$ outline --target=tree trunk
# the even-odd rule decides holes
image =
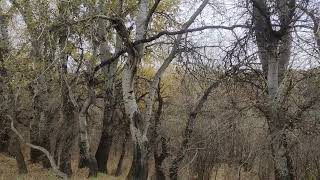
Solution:
[[[128,140],[130,133],[128,128],[125,133],[125,136],[123,141],[122,144],[121,154],[118,162],[116,171],[115,175],[116,177],[120,176],[124,160],[125,154],[126,154],[126,150],[125,145],[126,147],[127,141]]]
[[[101,137],[97,152],[96,151],[95,157],[97,161],[98,167],[98,171],[102,173],[107,173],[107,163],[112,143],[112,136],[110,136],[107,132],[103,132]]]
[[[165,180],[165,174],[162,166],[163,162],[168,155],[167,148],[167,143],[165,138],[161,137],[160,143],[161,145],[161,152],[159,153],[158,154],[157,149],[154,149],[154,153],[155,169],[155,174],[156,180]]]
[[[82,121],[80,125],[80,142],[79,146],[80,150],[80,156],[81,165],[79,163],[79,168],[88,167],[89,169],[89,177],[97,177],[98,167],[97,162],[93,155],[92,156],[91,151],[87,133],[85,132],[84,127],[87,126],[83,124],[84,122],[83,117],[81,117]]]
[[[24,157],[23,153],[22,153],[20,140],[18,136],[12,131],[10,133],[10,147],[9,147],[11,154],[15,157],[18,169],[18,173],[21,174],[25,174],[28,172]],[[15,99],[14,102],[13,108],[14,108],[12,115],[13,119],[11,120],[15,122],[17,121],[17,115],[16,108],[18,108],[17,104],[18,104],[17,100],[19,95],[17,95],[18,96],[11,99]],[[18,92],[16,93],[18,94]]]
[[[138,106],[136,102],[134,90],[134,73],[137,67],[131,65],[127,62],[123,71],[123,77],[122,81],[123,91],[123,98],[126,112],[130,120],[130,130],[133,142],[133,159],[132,163],[127,179],[130,180],[146,180],[148,176],[148,169],[149,147],[149,142],[146,136],[145,122],[144,122],[140,113],[138,110]],[[129,57],[130,61],[134,61],[135,57]]]
[[[157,96],[158,106],[157,110],[155,113],[154,121],[153,134],[151,141],[152,143],[153,141],[153,151],[155,167],[155,176],[156,180],[165,180],[165,174],[163,171],[162,165],[164,160],[166,159],[169,154],[167,148],[167,141],[165,137],[163,137],[159,134],[159,130],[161,117],[163,106],[163,99],[161,95],[161,87],[160,80],[159,80],[157,92]],[[160,148],[160,153],[159,151]]]
[[[115,89],[114,84],[118,61],[116,61],[106,66],[103,69],[105,76],[105,87],[104,108],[103,122],[102,133],[97,151],[95,155],[96,160],[97,158],[98,168],[99,172],[106,173],[107,173],[107,164],[109,157],[109,155],[111,148],[113,137],[114,112],[116,107]],[[108,58],[110,56],[105,54],[109,52],[106,46],[107,46],[106,42],[100,46],[100,51],[102,54],[103,59],[102,62],[106,61]]]
[[[272,150],[275,163],[275,180],[294,180],[294,170],[293,163],[288,151],[287,146],[287,141],[285,137],[287,135],[283,134],[280,140],[276,143],[276,142],[272,144]]]
[[[127,177],[127,180],[146,180],[148,177],[148,160],[146,156],[147,152],[147,151],[146,147],[144,147],[140,148],[139,144],[134,144],[133,155],[133,160],[129,173]]]
[[[276,123],[268,123],[270,127],[269,128],[270,133],[272,138],[271,146],[271,150],[273,158],[274,158],[274,162],[275,180],[293,180],[294,178],[294,170],[293,163],[291,157],[289,153],[287,135],[286,136],[287,130],[285,127],[284,117],[280,116],[283,114],[280,110],[277,110],[272,113],[270,112],[272,121],[273,120],[277,120]]]
[[[128,180],[146,180],[148,177],[148,164],[150,149],[149,141],[147,137],[148,127],[148,122],[142,116],[139,110],[138,105],[136,100],[134,84],[138,66],[143,56],[144,52],[144,44],[139,44],[135,48],[130,40],[128,31],[124,24],[119,21],[115,22],[115,28],[117,32],[124,42],[128,49],[128,58],[124,66],[122,80],[123,99],[126,113],[130,121],[130,130],[133,143],[133,159],[131,167],[129,173],[127,177]],[[144,38],[146,34],[147,25],[148,7],[148,0],[141,0],[139,6],[139,12],[136,19],[136,35],[135,39],[140,40]]]
[[[60,142],[61,149],[60,160],[60,164],[59,166],[61,171],[70,176],[72,175],[71,160],[71,151],[74,144],[75,139],[76,135],[75,117],[74,112],[75,108],[72,102],[72,100],[70,96],[68,81],[67,76],[67,69],[68,57],[66,53],[64,51],[64,47],[66,43],[67,39],[66,35],[62,35],[59,40],[59,46],[60,50],[61,70],[60,74],[61,80],[61,90],[62,104],[63,124],[62,126],[63,136]]]
[[[88,110],[91,105],[95,100],[95,93],[93,81],[93,76],[91,64],[90,65],[88,61],[87,70],[88,77],[87,80],[88,94],[88,98],[84,103],[79,113],[79,117],[80,137],[80,155],[84,155],[85,156],[81,158],[83,162],[89,169],[89,177],[94,176],[92,177],[97,177],[98,167],[96,159],[95,159],[91,153],[91,151],[88,134],[87,125],[87,120],[86,122]]]
[[[279,30],[280,34],[276,36],[276,32],[272,29],[273,26],[270,20],[270,11],[265,0],[253,0],[253,12],[257,44],[258,45],[260,61],[262,62],[264,72],[267,76],[267,81],[268,93],[265,98],[268,105],[268,110],[266,115],[267,121],[271,135],[276,137],[272,137],[271,148],[274,162],[275,176],[275,180],[293,180],[294,178],[292,163],[288,150],[287,145],[286,131],[289,121],[284,117],[284,113],[281,109],[283,94],[281,94],[282,88],[279,87],[283,80],[288,64],[290,57],[292,38],[289,29],[294,12],[296,2],[291,0],[282,0],[276,1],[276,11],[279,17],[281,30]]]
[[[98,170],[103,173],[107,173],[107,163],[108,161],[113,139],[113,133],[115,120],[114,113],[116,106],[115,80],[118,63],[119,59],[112,62],[112,63],[105,66],[102,68],[105,78],[105,87],[104,108],[103,123],[102,134],[99,143],[97,151],[95,155],[98,165]],[[102,63],[108,60],[111,55],[107,40],[106,23],[103,21],[99,21],[99,29],[97,34],[100,41],[100,45],[99,49],[100,53],[100,58]],[[121,40],[117,34],[116,41],[116,47],[115,54],[119,51],[121,47]],[[120,0],[118,3],[118,8],[117,10],[118,14],[122,14],[122,8],[123,2]],[[99,7],[100,12],[104,12],[103,6],[104,2],[100,0],[100,9]]]
[[[27,174],[28,172],[24,157],[22,152],[21,149],[20,141],[18,137],[12,131],[10,134],[11,136],[11,140],[10,138],[11,144],[11,152],[15,157],[18,169],[18,173],[21,174]]]
[[[10,140],[9,129],[8,131],[9,124],[6,122],[5,117],[7,108],[5,104],[6,99],[5,94],[5,89],[6,85],[5,78],[7,75],[7,70],[5,67],[5,59],[8,53],[9,53],[9,49],[10,43],[9,45],[8,26],[8,19],[6,15],[3,12],[2,8],[0,6],[0,102],[3,102],[0,106],[0,127],[2,127],[2,130],[0,130],[0,152],[8,152],[8,149]]]

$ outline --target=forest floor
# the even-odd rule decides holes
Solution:
[[[11,157],[7,156],[3,154],[0,154],[0,180],[56,180],[58,179],[51,170],[44,169],[40,164],[33,164],[28,161],[27,160],[28,174],[19,176],[17,172],[17,168],[15,159]],[[237,179],[238,171],[233,169],[233,170],[225,167],[221,167],[212,178],[214,180],[230,180]],[[96,180],[125,180],[126,175],[129,170],[128,164],[132,164],[130,159],[126,159],[124,163],[123,173],[120,177],[111,176],[103,174],[99,174],[97,178],[89,178]],[[88,169],[77,169],[77,161],[73,161],[72,165],[73,171],[73,175],[71,179],[74,180],[86,180],[88,173]],[[244,173],[243,171],[241,179],[254,180],[259,179],[256,177],[249,173]],[[111,171],[111,173],[115,171],[115,166],[116,162],[116,158],[113,164],[111,161],[110,166],[108,162],[108,167]],[[182,173],[181,179],[189,179],[187,173]],[[150,174],[154,174],[151,171]],[[151,179],[153,178],[148,177]]]
[[[24,175],[18,176],[16,164],[15,159],[2,154],[0,154],[0,180],[16,180],[14,179],[21,180],[56,180],[57,178],[52,171],[45,169],[42,168],[40,164],[32,164],[27,162],[28,172],[28,174]],[[71,179],[74,180],[85,180],[87,179],[88,171],[87,169],[79,169],[75,167],[77,167],[77,163],[76,162],[72,164],[73,168],[74,174]],[[125,178],[125,174],[119,177],[110,176],[102,174],[98,174],[98,178],[93,178],[91,179],[106,180],[124,180]]]

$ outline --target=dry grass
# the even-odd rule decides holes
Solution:
[[[29,163],[27,164],[28,170],[28,174],[19,176],[17,172],[17,168],[16,163],[14,158],[9,157],[2,154],[0,154],[0,180],[16,180],[14,179],[21,180],[55,180],[57,179],[53,172],[49,170],[44,169],[38,164],[33,164]],[[72,177],[73,180],[85,180],[88,174],[88,170],[86,169],[80,169],[76,168],[77,166],[77,162],[73,162],[73,168],[74,174]],[[103,174],[99,174],[97,178],[91,178],[89,179],[108,180],[124,180],[128,170],[125,166],[124,171],[125,172],[122,176],[118,177],[110,176]],[[113,168],[111,165],[111,172],[115,170]]]
[[[21,180],[54,180],[58,179],[52,171],[42,168],[40,164],[33,164],[29,163],[27,164],[28,170],[28,174],[20,176],[18,175],[16,163],[14,158],[10,157],[0,154],[0,180],[16,180],[14,179]],[[229,180],[238,179],[238,172],[237,168],[232,168],[225,166],[221,166],[217,171],[217,169],[213,170],[211,180]],[[124,180],[129,169],[131,163],[131,159],[127,158],[129,159],[125,159],[123,170],[123,174],[119,177],[116,177],[103,174],[99,174],[97,178],[91,178],[89,179],[106,180]],[[78,161],[73,161],[72,167],[74,172],[71,180],[87,180],[88,170],[86,169],[78,169],[77,167]],[[111,156],[110,163],[108,163],[108,168],[111,173],[114,173],[116,168],[116,163],[118,160],[115,156]],[[241,180],[254,180],[259,179],[254,174],[242,172],[241,175]],[[187,168],[181,172],[180,177],[182,179],[189,179],[189,173]],[[151,177],[154,172],[152,168],[150,168],[150,174],[149,179],[153,179]]]

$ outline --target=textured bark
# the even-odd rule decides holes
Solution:
[[[103,71],[105,78],[105,87],[104,106],[103,125],[102,129],[102,133],[96,154],[95,155],[98,165],[99,172],[107,173],[107,164],[112,143],[115,117],[116,101],[115,84],[115,80],[118,63],[118,59],[103,67]],[[99,22],[98,38],[100,41],[100,47],[99,47],[101,63],[103,63],[109,59],[111,55],[107,40],[106,24],[103,20]],[[120,50],[121,42],[120,38],[117,35],[116,42],[116,54]],[[118,5],[118,14],[122,14],[122,6],[123,2],[119,0]],[[99,11],[104,12],[103,5],[104,5],[103,1],[100,1],[100,6]]]
[[[280,30],[278,31],[273,30],[270,18],[270,14],[265,0],[253,0],[253,8],[254,23],[256,35],[256,39],[259,51],[259,56],[262,64],[263,70],[267,78],[268,94],[266,98],[268,106],[268,110],[266,116],[271,136],[278,135],[271,141],[271,148],[274,162],[275,174],[275,180],[290,180],[294,179],[293,168],[292,162],[287,148],[286,129],[289,122],[283,115],[285,113],[281,111],[280,99],[283,99],[281,91],[283,91],[279,87],[283,80],[290,58],[290,54],[292,38],[289,29],[295,8],[295,0],[282,0],[276,1],[276,11],[278,12],[280,21]]]
[[[130,120],[130,130],[134,146],[133,147],[133,161],[127,179],[132,180],[143,180],[147,179],[148,175],[148,166],[149,146],[149,142],[145,134],[144,136],[145,128],[144,130],[145,125],[141,115],[138,109],[138,106],[135,99],[135,95],[133,87],[134,71],[130,68],[137,68],[126,64],[123,73],[124,73],[122,82],[123,86],[123,97],[125,105],[126,112]]]
[[[130,120],[130,130],[133,142],[133,161],[129,173],[127,177],[128,180],[146,180],[148,176],[148,172],[149,146],[149,142],[146,135],[147,131],[147,126],[139,110],[136,99],[134,85],[134,81],[138,66],[144,53],[144,44],[139,44],[138,46],[134,47],[132,42],[130,40],[128,31],[125,27],[121,22],[113,22],[118,33],[125,45],[128,49],[128,60],[124,66],[122,80],[123,97],[125,109],[127,115]],[[139,6],[139,12],[136,19],[136,40],[140,40],[144,38],[146,33],[146,20],[148,13],[148,0],[141,0]]]
[[[59,142],[59,146],[61,147],[60,158],[60,162],[59,166],[62,172],[63,172],[69,176],[71,176],[72,172],[71,163],[71,150],[75,140],[76,135],[75,120],[74,112],[75,108],[72,102],[72,100],[70,96],[67,79],[67,70],[68,56],[65,54],[64,49],[67,38],[66,36],[62,35],[59,40],[60,53],[61,69],[60,75],[61,79],[61,93],[63,121],[62,130],[63,134]]]
[[[7,71],[5,67],[4,66],[5,57],[6,57],[9,51],[9,47],[8,26],[8,20],[6,14],[4,14],[0,6],[0,102],[4,102],[6,101],[5,94],[5,87],[6,83],[5,82],[5,78],[7,75]],[[5,119],[5,115],[6,111],[5,103],[3,103],[0,107],[0,125],[2,128],[2,130],[0,130],[0,152],[8,152],[9,140],[10,140],[9,135],[8,124]]]
[[[123,97],[126,113],[130,120],[130,130],[134,146],[134,159],[127,179],[133,179],[146,178],[148,172],[147,163],[148,165],[149,147],[149,142],[147,138],[148,129],[150,122],[155,93],[155,89],[158,85],[159,81],[166,69],[174,58],[178,48],[182,35],[179,35],[169,56],[162,65],[156,74],[153,81],[150,85],[148,97],[146,99],[146,112],[143,117],[140,112],[135,98],[134,81],[138,66],[144,53],[144,45],[143,43],[135,45],[131,42],[128,30],[122,22],[117,20],[110,20],[117,32],[127,49],[128,55],[128,59],[124,66],[122,79]],[[138,41],[145,38],[148,25],[150,19],[148,13],[148,4],[146,0],[141,0],[139,6],[139,12],[136,21],[136,36],[135,40]],[[183,29],[187,29],[193,22],[210,0],[205,0],[187,22],[183,25]]]
[[[91,155],[91,150],[90,146],[89,139],[87,131],[87,126],[86,117],[87,119],[86,113],[89,102],[89,100],[87,100],[83,106],[79,114],[80,132],[80,142],[79,146],[80,150],[80,156],[82,155],[84,157],[80,157],[80,160],[83,164],[82,163],[82,168],[84,167],[88,167],[89,169],[89,177],[97,177],[98,167],[96,160],[92,154]]]
[[[60,89],[61,95],[61,105],[62,121],[60,129],[61,134],[57,141],[57,147],[55,155],[58,160],[59,168],[62,172],[70,176],[72,175],[71,160],[72,147],[75,143],[76,138],[78,133],[77,124],[75,113],[77,109],[75,100],[72,94],[69,80],[68,79],[68,55],[65,50],[66,46],[68,43],[68,31],[65,27],[60,30],[58,38],[58,46],[60,70],[59,74],[60,78],[61,85]],[[69,16],[70,12],[68,8],[68,2],[63,1],[59,1],[58,5],[57,3],[59,13],[59,17],[58,17],[61,22],[65,22]]]
[[[84,103],[79,113],[79,117],[80,137],[80,150],[82,153],[80,152],[80,155],[84,155],[85,156],[81,158],[85,166],[89,167],[89,177],[94,176],[92,177],[97,177],[98,167],[97,162],[93,155],[92,156],[89,140],[87,126],[87,120],[86,122],[88,110],[92,103],[94,103],[95,99],[95,93],[93,81],[93,77],[92,68],[89,62],[88,61],[87,70],[87,79],[88,97],[86,101]]]
[[[9,150],[11,154],[15,157],[17,163],[18,171],[19,174],[25,174],[28,172],[24,157],[23,153],[22,153],[20,140],[18,136],[12,131],[10,131],[10,145]],[[10,88],[10,102],[9,106],[11,106],[11,109],[9,109],[7,117],[11,119],[12,123],[16,123],[17,121],[21,122],[19,118],[19,111],[16,110],[20,108],[19,102],[20,98],[20,89],[16,90],[16,92],[13,91],[11,87]],[[10,114],[13,116],[12,117],[8,115]]]
[[[161,95],[161,91],[160,82],[159,83],[157,92],[157,96],[158,104],[157,110],[155,113],[153,129],[153,135],[151,140],[150,140],[153,144],[154,166],[155,164],[155,176],[156,180],[165,180],[165,174],[162,167],[163,162],[168,156],[169,155],[167,147],[167,139],[159,134],[159,129],[161,117],[163,106],[163,99]]]
[[[168,156],[169,155],[167,147],[167,141],[164,137],[160,137],[160,142],[158,146],[161,146],[161,152],[157,152],[159,151],[156,149],[154,151],[155,170],[155,174],[156,180],[166,180],[164,170],[162,166],[162,165],[164,161]]]
[[[28,172],[24,157],[22,152],[21,149],[20,141],[18,137],[12,132],[10,133],[11,139],[10,138],[11,148],[11,154],[13,154],[16,160],[17,165],[18,169],[18,173],[21,174],[27,174]]]
[[[109,65],[105,66],[103,69],[105,76],[105,89],[104,106],[103,125],[102,129],[102,133],[97,151],[95,155],[96,160],[97,158],[99,172],[107,173],[107,164],[109,155],[111,148],[113,136],[114,113],[116,106],[115,89],[114,84],[118,61],[115,61]],[[110,57],[109,53],[109,49],[107,47],[107,42],[104,42],[100,47],[101,56],[102,62],[106,60]]]
[[[128,128],[125,133],[125,136],[123,141],[122,144],[121,154],[118,162],[116,171],[115,176],[117,176],[117,177],[121,175],[122,168],[124,160],[124,159],[126,152],[126,147],[127,141],[129,137],[130,133]]]
[[[148,160],[145,154],[148,154],[146,145],[141,147],[145,149],[141,149],[139,144],[134,144],[133,157],[133,161],[129,172],[127,178],[129,180],[146,180],[148,177]]]

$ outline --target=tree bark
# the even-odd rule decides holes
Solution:
[[[134,81],[138,66],[144,53],[144,43],[134,47],[129,37],[129,33],[125,26],[120,22],[114,22],[117,32],[124,42],[128,49],[128,59],[124,66],[122,78],[123,99],[126,113],[130,121],[130,130],[133,142],[133,159],[131,167],[129,173],[127,177],[128,180],[146,180],[148,176],[148,171],[149,150],[149,142],[147,136],[147,130],[148,126],[146,121],[143,119],[138,107],[136,99],[134,85]],[[144,38],[146,33],[147,23],[146,21],[148,13],[148,0],[141,0],[139,6],[139,12],[136,19],[136,40],[140,40]]]
[[[21,174],[27,174],[28,172],[24,157],[24,156],[21,150],[21,147],[19,138],[12,132],[11,133],[10,132],[11,136],[10,142],[11,140],[11,146],[12,152],[11,152],[14,156],[15,157],[18,169],[18,173]]]
[[[155,174],[156,180],[164,180],[166,179],[165,174],[162,167],[163,161],[167,158],[169,154],[167,148],[167,141],[164,137],[160,137],[160,143],[159,143],[161,147],[161,151],[162,152],[158,153],[157,149],[154,149],[154,153],[155,169]]]
[[[118,162],[116,171],[115,176],[118,176],[116,177],[120,176],[122,169],[123,164],[125,155],[126,153],[126,147],[127,141],[129,137],[130,133],[128,128],[125,133],[125,136],[123,141],[122,144],[121,154]]]
[[[22,153],[20,140],[18,136],[13,132],[11,130],[10,135],[10,148],[11,153],[15,158],[17,163],[18,171],[19,174],[25,174],[28,172],[24,157],[23,153]],[[16,123],[18,120],[19,111],[16,110],[19,109],[19,103],[20,89],[18,89],[14,94],[14,92],[10,86],[10,96],[11,102],[10,100],[10,105],[12,108],[8,114],[12,114],[13,120],[12,118],[12,123]],[[12,117],[10,116],[6,115],[9,117]]]
[[[165,180],[165,174],[162,167],[163,162],[167,157],[169,155],[167,147],[167,139],[159,134],[159,129],[161,117],[163,106],[163,99],[161,95],[161,91],[160,80],[158,86],[157,95],[158,107],[156,112],[155,113],[153,129],[153,135],[151,141],[153,144],[153,150],[155,169],[155,176],[156,180]],[[160,148],[160,153],[159,151]]]
[[[105,66],[103,69],[105,76],[105,86],[104,109],[103,122],[102,133],[97,151],[95,155],[96,160],[97,158],[99,172],[106,173],[107,173],[107,164],[112,143],[113,136],[114,112],[116,107],[115,88],[114,82],[115,80],[116,73],[118,61],[115,61],[109,65]],[[106,46],[107,46],[107,42],[104,42],[100,47],[102,62],[108,59],[109,55],[109,51]]]
[[[91,105],[95,100],[95,92],[94,88],[93,79],[94,74],[92,72],[92,68],[90,62],[87,62],[87,79],[88,97],[86,101],[84,103],[79,113],[79,117],[80,137],[80,150],[82,153],[80,152],[80,155],[84,155],[85,156],[81,158],[83,162],[89,169],[89,177],[97,177],[98,167],[96,159],[95,159],[91,153],[91,151],[88,134],[87,125],[87,120],[86,122],[88,110]]]
[[[108,161],[113,139],[113,134],[115,117],[116,101],[115,82],[118,63],[118,59],[109,64],[103,67],[103,71],[105,78],[105,86],[104,107],[103,124],[102,133],[96,154],[95,155],[98,165],[98,170],[103,173],[107,173],[107,163]],[[111,55],[107,40],[106,23],[103,21],[99,21],[99,29],[97,34],[100,41],[100,47],[99,47],[101,63],[107,61]],[[116,54],[120,49],[121,45],[121,41],[117,34],[116,41]],[[118,3],[118,11],[117,9],[118,14],[122,14],[122,8],[123,2],[120,0]],[[100,4],[99,11],[104,12],[103,6],[104,2],[100,0]]]
[[[283,116],[284,112],[281,109],[281,100],[283,98],[281,93],[282,89],[278,89],[283,80],[288,64],[290,57],[291,44],[292,38],[289,29],[295,8],[295,0],[280,0],[276,2],[276,10],[279,16],[281,29],[278,31],[273,30],[271,22],[270,13],[265,0],[252,0],[253,6],[253,12],[256,37],[259,53],[260,60],[262,63],[264,74],[266,74],[268,91],[266,98],[268,109],[266,116],[270,132],[272,136],[277,135],[271,142],[271,149],[274,160],[275,176],[275,180],[290,180],[294,179],[292,161],[288,151],[287,144],[286,131],[289,121]]]
[[[0,6],[0,102],[4,102],[2,103],[4,104],[0,106],[0,125],[2,128],[2,130],[0,130],[0,152],[8,152],[9,143],[10,141],[10,137],[8,129],[9,125],[8,124],[5,120],[5,116],[7,108],[5,105],[7,103],[4,103],[6,100],[5,93],[5,89],[6,85],[5,78],[7,75],[7,70],[4,65],[5,59],[6,58],[8,53],[9,53],[9,48],[10,42],[9,44],[8,27],[8,17],[6,16]]]
[[[62,172],[63,172],[69,176],[73,175],[72,174],[71,161],[71,154],[72,146],[74,145],[74,141],[76,136],[75,119],[75,111],[74,113],[75,108],[72,102],[72,100],[70,96],[69,87],[67,77],[67,69],[68,57],[64,51],[65,44],[67,40],[67,36],[63,35],[61,35],[59,41],[60,52],[61,70],[60,74],[61,80],[61,90],[63,122],[62,128],[63,130],[63,134],[60,140],[60,144],[59,145],[61,148],[60,158],[60,162],[59,166]]]

